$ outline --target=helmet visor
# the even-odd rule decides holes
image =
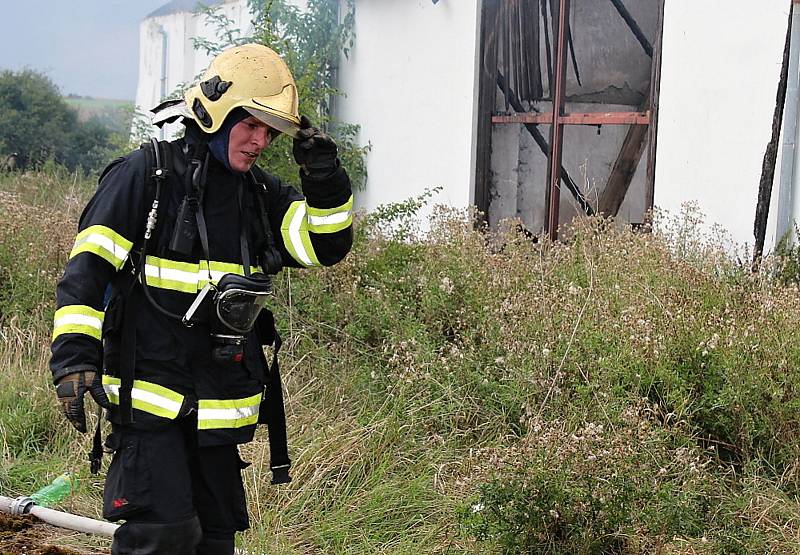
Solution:
[[[300,127],[294,123],[267,112],[250,107],[244,107],[250,114],[263,122],[273,129],[286,134],[293,138],[296,138]]]

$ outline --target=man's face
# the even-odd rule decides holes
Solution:
[[[253,165],[262,151],[271,143],[271,128],[255,117],[250,116],[234,125],[230,132],[228,146],[228,160],[232,170],[242,173],[247,172]]]

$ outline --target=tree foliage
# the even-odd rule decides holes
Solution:
[[[341,14],[338,0],[308,0],[306,10],[301,10],[284,0],[248,0],[253,18],[254,30],[251,36],[243,35],[217,7],[204,9],[207,20],[216,29],[217,41],[195,39],[195,47],[214,55],[231,46],[252,42],[263,44],[273,49],[286,61],[296,81],[300,100],[300,113],[306,115],[318,126],[325,129],[336,139],[341,159],[356,187],[363,186],[366,178],[365,157],[370,146],[359,146],[356,141],[359,125],[338,121],[333,114],[334,100],[344,94],[336,86],[336,75],[341,54],[348,56],[354,42],[353,32],[355,9],[352,0],[348,0],[346,11]],[[287,181],[296,182],[297,168],[292,156],[292,141],[285,138],[280,138],[262,153],[261,163],[272,173]]]
[[[5,70],[0,73],[0,153],[18,153],[18,163],[23,167],[41,167],[46,161],[53,161],[72,169],[80,167],[86,170],[95,171],[101,168],[107,161],[110,151],[109,140],[112,132],[97,119],[80,122],[76,111],[69,107],[62,97],[56,85],[45,75],[29,69],[18,71]]]

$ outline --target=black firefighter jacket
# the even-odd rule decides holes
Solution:
[[[81,215],[77,237],[58,288],[50,367],[55,379],[80,367],[103,369],[103,385],[116,409],[110,412],[111,421],[119,421],[119,372],[122,314],[135,311],[135,379],[131,396],[135,427],[151,428],[178,418],[191,405],[197,408],[198,442],[204,446],[246,442],[252,440],[267,376],[267,365],[260,343],[253,332],[248,336],[242,362],[215,364],[211,357],[212,346],[207,325],[188,327],[159,313],[144,296],[142,285],[131,280],[132,263],[138,265],[145,224],[154,194],[145,151],[141,149],[113,163],[102,176],[97,191]],[[172,153],[172,170],[163,187],[156,231],[148,242],[145,267],[139,273],[157,303],[174,313],[183,314],[208,281],[216,282],[224,273],[244,274],[241,240],[244,227],[253,273],[265,240],[255,196],[258,185],[245,175],[233,174],[211,157],[203,202],[211,260],[206,260],[199,240],[191,256],[181,256],[167,249],[180,203],[187,191],[184,182],[189,148],[182,139],[166,144]],[[342,167],[324,181],[302,178],[304,197],[290,186],[254,167],[253,176],[266,187],[267,214],[274,241],[286,267],[328,266],[339,261],[348,253],[352,242],[352,198],[349,178]]]

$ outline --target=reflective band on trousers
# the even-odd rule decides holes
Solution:
[[[56,311],[54,317],[54,325],[52,339],[53,341],[60,335],[70,333],[77,333],[86,335],[98,340],[102,339],[101,338],[104,313],[84,305],[71,305],[60,308]]]
[[[147,255],[144,270],[148,286],[190,293],[195,293],[201,290],[209,281],[209,271],[211,276],[211,282],[216,283],[225,273],[232,273],[238,275],[244,275],[244,267],[240,264],[213,261],[209,262],[203,260],[198,263],[181,262]],[[251,267],[251,273],[260,272],[259,267]]]
[[[118,271],[125,263],[133,243],[110,228],[100,225],[93,225],[78,233],[72,250],[70,254],[70,259],[85,251],[94,254],[110,263]]]
[[[202,430],[236,428],[256,424],[258,420],[259,408],[262,398],[260,393],[243,399],[227,400],[198,400],[198,429]]]
[[[178,416],[185,396],[159,385],[141,380],[134,380],[131,395],[133,408],[161,417],[169,419],[174,419]],[[121,379],[104,375],[101,381],[111,403],[119,405],[119,394]]]

